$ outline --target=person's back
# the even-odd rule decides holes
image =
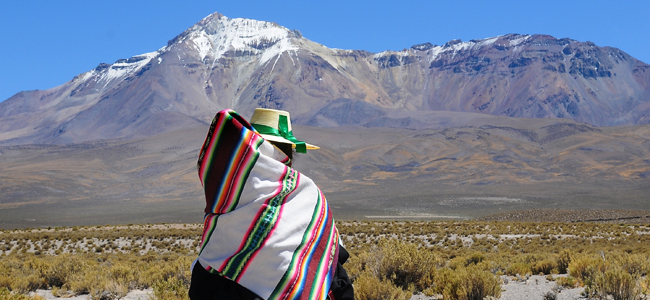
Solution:
[[[339,236],[325,198],[313,181],[292,168],[293,149],[300,153],[317,147],[297,140],[292,134],[289,113],[282,111],[263,109],[256,109],[250,124],[235,112],[231,110],[224,110],[215,116],[199,156],[198,169],[206,199],[204,226],[200,254],[193,267],[190,299],[327,299],[353,299],[352,286],[341,264],[347,260],[348,254],[340,245]]]

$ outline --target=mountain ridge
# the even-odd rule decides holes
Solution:
[[[301,125],[311,125],[317,111],[338,106],[340,99],[358,100],[386,111],[388,115],[419,111],[454,111],[529,118],[564,118],[598,126],[650,124],[650,67],[617,49],[569,39],[557,39],[551,36],[510,34],[464,42],[455,39],[440,46],[424,43],[399,51],[370,52],[362,50],[331,49],[303,37],[299,30],[290,30],[275,23],[240,18],[232,19],[215,12],[172,39],[163,48],[107,64],[103,63],[59,86],[48,90],[21,92],[0,104],[0,144],[48,143],[62,144],[109,138],[137,138],[175,130],[191,124],[208,124],[216,111],[231,107],[246,116],[257,106],[291,111]],[[394,126],[379,120],[375,120],[375,126]],[[338,126],[329,120],[328,126]]]

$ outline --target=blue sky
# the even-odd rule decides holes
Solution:
[[[288,28],[301,30],[304,37],[332,48],[367,50],[373,52],[402,49],[425,42],[441,45],[452,39],[479,39],[511,33],[530,34],[549,34],[558,38],[568,37],[580,41],[593,41],[597,46],[614,46],[645,62],[650,64],[650,1],[556,1],[552,0],[540,1],[459,0],[449,1],[391,1],[379,0],[367,1],[341,0],[319,1],[275,1],[249,0],[209,1],[125,0],[97,1],[59,0],[55,1],[1,0],[0,8],[0,102],[23,90],[46,89],[57,86],[95,67],[100,63],[112,63],[119,59],[157,50],[169,40],[213,12],[219,12],[230,18],[240,17],[275,22]]]

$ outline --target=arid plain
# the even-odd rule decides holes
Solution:
[[[429,122],[424,129],[396,129],[365,126],[318,127],[296,126],[293,133],[323,148],[297,157],[295,167],[317,183],[325,193],[338,219],[464,220],[507,211],[543,208],[564,209],[618,209],[647,210],[650,197],[650,126],[595,127],[564,119],[522,119],[449,112],[428,112],[414,117],[421,122]],[[24,145],[0,147],[0,228],[7,228],[173,222],[200,222],[202,217],[202,189],[196,173],[195,163],[207,129],[207,124],[141,139],[127,140],[110,140],[64,145]],[[405,120],[396,115],[390,121]]]

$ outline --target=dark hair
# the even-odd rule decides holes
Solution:
[[[288,156],[291,161],[293,161],[293,156],[294,158],[295,151],[292,144],[276,142],[272,142],[271,140],[271,143],[281,150],[284,154]]]

